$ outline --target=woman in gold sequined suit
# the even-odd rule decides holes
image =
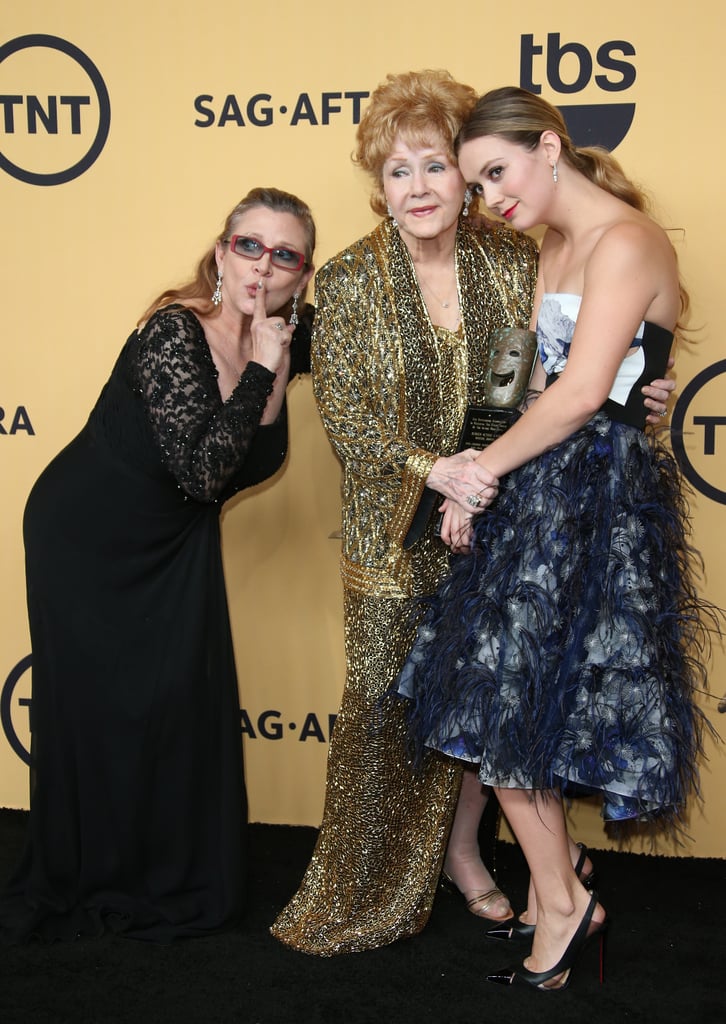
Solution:
[[[426,485],[472,513],[464,498],[497,482],[472,472],[474,452],[454,454],[466,404],[491,405],[490,334],[505,325],[528,327],[536,275],[537,250],[530,238],[476,219],[453,153],[455,135],[476,101],[476,93],[441,71],[390,76],[374,93],[358,131],[357,160],[374,178],[373,210],[389,218],[318,271],[313,342],[313,386],[324,425],[343,467],[342,556],[347,680],[330,747],[324,815],[316,848],[299,890],[274,923],[272,933],[284,943],[310,954],[331,955],[373,948],[419,932],[428,919],[442,866],[476,913],[494,920],[510,917],[511,909],[481,860],[475,838],[486,797],[473,773],[466,773],[463,789],[460,769],[433,754],[415,771],[407,755],[405,725],[400,704],[380,702],[399,672],[414,639],[413,606],[447,574],[450,536],[435,537],[431,522],[412,548],[402,544]]]
[[[462,215],[466,191],[453,154],[453,141],[477,94],[443,72],[392,76],[375,93],[358,132],[358,161],[375,175],[375,212],[385,213],[388,200],[396,215],[326,265],[317,275],[313,378],[315,393],[326,430],[343,465],[343,572],[347,683],[331,744],[325,810],[318,844],[300,890],[274,924],[273,933],[284,942],[310,953],[329,955],[375,947],[418,932],[428,920],[460,787],[460,771],[435,756],[428,758],[421,774],[414,773],[406,755],[404,723],[397,708],[384,707],[376,724],[379,697],[393,684],[413,640],[411,609],[416,598],[432,592],[448,570],[448,550],[430,526],[409,551],[402,544],[425,485],[456,498],[488,486],[488,477],[470,478],[471,457],[453,454],[467,403],[487,403],[488,336],[501,325],[528,325],[536,273],[535,243],[504,228],[473,226]],[[470,887],[449,871],[463,889],[493,890],[493,882],[479,860],[479,879]],[[506,898],[496,893],[488,913],[495,918],[511,914]]]

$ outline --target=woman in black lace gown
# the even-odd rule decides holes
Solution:
[[[219,519],[223,503],[238,491],[272,476],[282,464],[287,450],[286,385],[294,374],[309,369],[309,315],[297,315],[298,302],[311,275],[315,231],[309,208],[294,197],[273,189],[255,189],[233,209],[217,242],[200,261],[194,281],[161,294],[128,340],[84,429],[51,463],[34,486],[25,513],[26,574],[33,657],[31,809],[28,843],[22,861],[0,903],[0,920],[5,938],[67,938],[113,930],[137,938],[164,941],[230,927],[240,915],[245,901],[244,837],[246,810],[236,676],[221,557]]]

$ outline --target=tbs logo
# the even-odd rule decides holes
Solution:
[[[520,51],[520,84],[522,88],[539,95],[542,91],[542,76],[554,93],[571,94],[581,92],[593,81],[605,93],[620,93],[630,88],[636,80],[635,66],[623,58],[635,56],[636,51],[632,43],[622,40],[611,40],[600,45],[594,57],[583,43],[575,42],[561,42],[560,33],[548,33],[546,44],[537,44],[533,34],[522,35]],[[632,123],[635,111],[635,103],[603,103],[605,104],[558,105],[573,141],[578,146],[598,145],[608,150],[614,150],[625,137]]]

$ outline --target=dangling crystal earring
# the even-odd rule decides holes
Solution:
[[[394,228],[398,228],[398,223],[396,219],[393,215],[390,204],[391,203],[387,204],[387,209],[388,215],[391,219],[392,225]]]
[[[552,167],[552,171],[553,181],[556,185],[558,181],[558,176],[557,163],[555,162]]]
[[[298,305],[299,293],[295,292],[293,297],[293,301],[291,314],[289,322],[293,327],[297,326],[299,322],[298,311]]]
[[[212,299],[213,304],[216,308],[221,304],[222,300],[221,286],[222,282],[222,274],[220,270],[218,270],[216,288],[213,294]]]
[[[471,190],[467,186],[464,196],[464,203],[462,211],[462,216],[467,218],[469,211],[469,207],[473,197]]]

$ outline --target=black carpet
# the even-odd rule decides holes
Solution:
[[[613,920],[606,947],[606,984],[599,986],[594,943],[575,971],[569,989],[558,994],[498,987],[483,981],[484,974],[517,960],[516,952],[483,937],[484,926],[453,895],[439,894],[428,927],[417,937],[371,952],[327,959],[305,956],[281,946],[267,932],[268,925],[296,887],[316,839],[314,829],[251,825],[251,908],[242,928],[227,934],[165,946],[152,945],[111,937],[47,946],[37,944],[0,949],[0,1024],[156,1024],[160,1022],[238,1024],[427,1024],[529,1024],[726,1024],[726,860],[678,859],[600,851],[594,854],[602,899]],[[496,852],[500,884],[521,907],[528,877],[518,848],[499,842]],[[8,875],[20,851],[26,814],[4,810],[0,814],[0,881]]]

